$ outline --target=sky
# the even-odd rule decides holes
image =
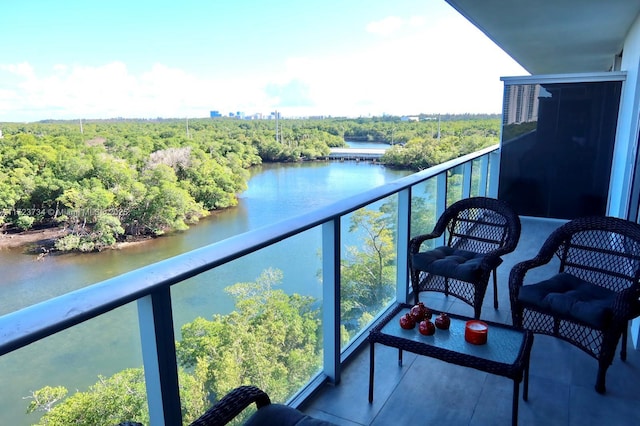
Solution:
[[[360,117],[365,116],[464,113],[501,113],[503,76],[528,75],[525,70],[443,0],[179,0],[113,0],[96,2],[72,0],[27,0],[3,2],[0,26],[0,122],[28,122],[49,119],[157,118],[208,117],[211,110],[265,115],[277,110],[285,117],[324,116]]]

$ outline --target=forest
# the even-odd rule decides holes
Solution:
[[[499,139],[500,116],[449,115],[440,117],[421,116],[419,121],[404,121],[397,117],[345,119],[281,119],[277,131],[272,120],[243,120],[226,118],[179,120],[175,119],[131,120],[44,121],[33,123],[0,123],[0,225],[2,232],[7,233],[54,227],[62,228],[66,233],[48,249],[60,251],[100,251],[118,243],[187,229],[214,210],[235,207],[238,195],[246,188],[249,168],[263,162],[319,161],[327,157],[330,147],[346,146],[345,139],[388,143],[392,145],[380,162],[389,167],[407,167],[420,170],[497,143]]]

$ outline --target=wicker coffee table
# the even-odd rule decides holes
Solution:
[[[483,345],[474,345],[465,341],[464,335],[466,321],[472,319],[451,314],[451,324],[449,330],[437,330],[434,336],[424,336],[419,333],[417,325],[413,330],[403,330],[399,324],[400,317],[409,311],[411,305],[399,304],[372,329],[369,336],[370,352],[369,402],[373,402],[374,362],[375,358],[374,345],[378,343],[399,349],[399,365],[402,365],[402,351],[405,350],[413,353],[438,359],[447,362],[510,378],[514,381],[512,411],[512,424],[517,426],[518,412],[519,384],[523,381],[523,401],[528,399],[528,377],[530,353],[534,335],[528,331],[516,329],[510,326],[485,321],[489,326],[487,343]]]

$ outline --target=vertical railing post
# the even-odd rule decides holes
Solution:
[[[398,193],[397,229],[396,246],[396,300],[403,303],[407,302],[409,290],[408,257],[409,253],[408,249],[408,245],[410,237],[411,209],[411,187],[403,190]]]
[[[332,383],[338,384],[340,380],[340,299],[341,295],[340,288],[341,283],[340,270],[340,217],[336,217],[322,225],[322,245],[323,307],[322,311],[323,323],[323,369],[325,374]]]
[[[435,218],[436,222],[443,214],[447,206],[447,170],[437,175],[436,206],[436,211]],[[435,245],[440,245],[444,243],[445,239],[445,235],[444,234],[436,240],[434,240]]]
[[[469,198],[471,193],[472,175],[472,166],[473,160],[470,160],[462,165],[462,175],[463,173],[462,182],[462,199]]]
[[[479,193],[478,195],[482,196],[486,196],[488,192],[487,187],[488,177],[489,171],[488,166],[489,168],[489,154],[484,155],[480,158],[479,187]]]
[[[497,198],[498,194],[498,188],[500,168],[500,150],[495,150],[488,154],[489,158],[489,167],[488,171],[489,175],[489,181],[488,196],[490,197]]]
[[[174,330],[172,312],[170,288],[168,286],[159,289],[153,293],[138,300],[138,311],[146,387],[150,418],[150,425],[178,425],[182,424]]]

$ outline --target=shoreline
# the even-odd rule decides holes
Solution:
[[[38,230],[32,230],[15,233],[4,233],[0,234],[0,250],[26,248],[32,245],[32,254],[48,252],[57,239],[61,238],[68,234],[68,231],[60,227],[58,228],[50,228]],[[142,244],[154,238],[149,236],[128,241],[117,242],[111,249],[121,249],[136,245]]]
[[[62,227],[51,227],[43,229],[31,230],[17,232],[10,232],[4,231],[0,233],[0,251],[14,249],[29,249],[24,253],[41,255],[48,254],[62,254],[71,252],[58,251],[52,248],[56,241],[69,233],[68,230]],[[136,246],[158,238],[158,236],[143,235],[145,236],[126,236],[124,241],[118,241],[108,249],[114,250],[125,249],[129,247]],[[210,210],[202,219],[212,216],[227,209]],[[168,235],[172,232],[170,232],[162,235]],[[198,225],[194,223],[192,226]]]
[[[43,247],[47,245],[46,243],[62,237],[67,234],[67,231],[62,228],[48,228],[46,229],[25,231],[16,233],[4,233],[0,234],[0,250],[5,249],[12,249],[24,247],[33,244]]]

